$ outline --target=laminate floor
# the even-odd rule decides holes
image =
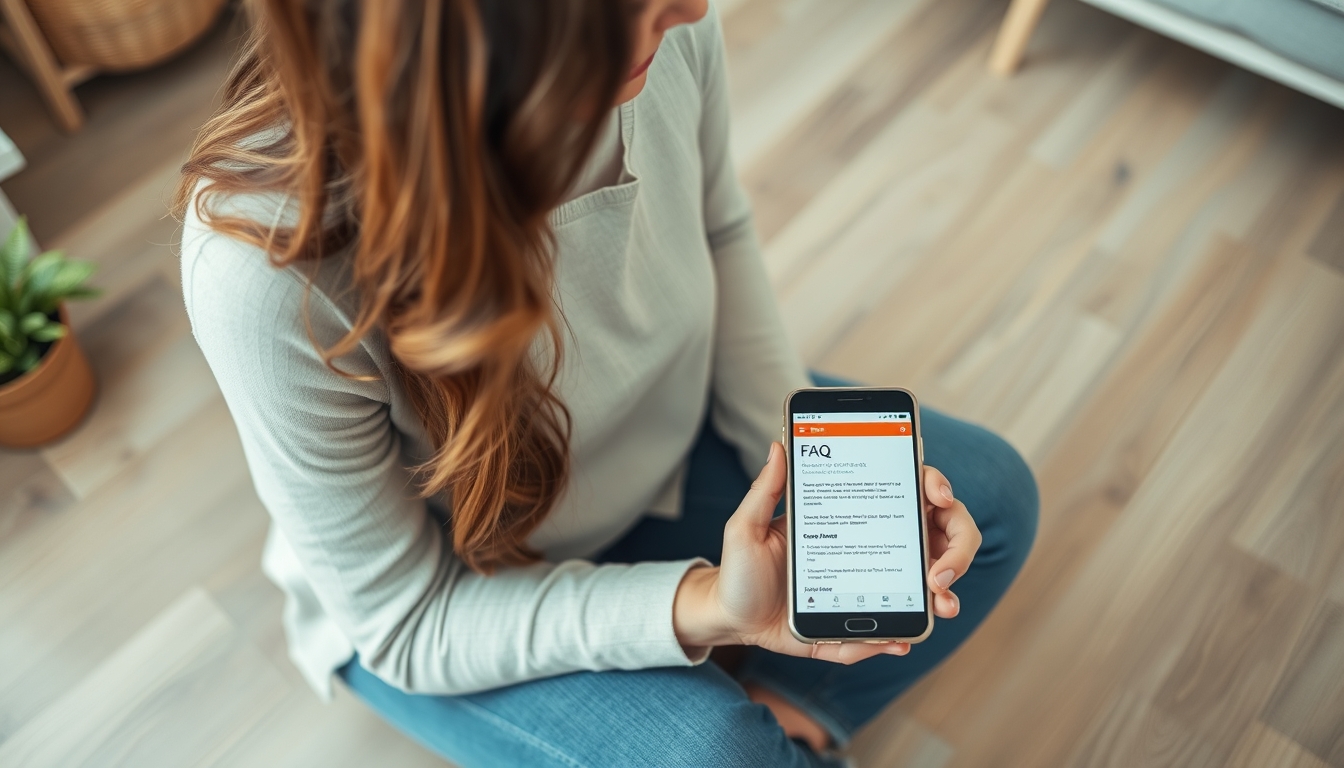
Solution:
[[[1043,507],[1038,547],[1002,606],[957,654],[863,731],[852,750],[862,766],[1344,766],[1344,113],[1072,0],[1049,6],[1020,75],[1002,82],[984,68],[1004,0],[721,0],[729,46],[738,166],[755,202],[768,267],[793,336],[812,366],[868,382],[909,386],[931,405],[997,429],[1027,456],[1042,483]],[[194,128],[208,113],[237,40],[237,21],[226,20],[192,53],[152,72],[98,79],[78,89],[90,122],[79,136],[57,135],[31,88],[0,58],[0,122],[31,162],[3,187],[44,243],[101,263],[102,299],[77,306],[75,322],[102,382],[98,408],[74,435],[39,452],[0,452],[0,765],[437,765],[436,760],[345,696],[321,705],[285,659],[278,595],[257,569],[267,519],[251,487],[235,431],[183,314],[165,204]]]

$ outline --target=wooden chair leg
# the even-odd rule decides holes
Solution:
[[[1005,78],[1015,72],[1020,64],[1031,36],[1049,0],[1013,0],[1001,26],[990,59],[989,68],[992,73]]]
[[[33,77],[40,92],[61,129],[67,132],[77,132],[83,125],[83,113],[71,90],[63,69],[55,57],[23,0],[0,0],[0,16],[11,34],[11,42],[22,61]]]

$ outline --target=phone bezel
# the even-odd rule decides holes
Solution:
[[[792,634],[801,641],[809,643],[898,641],[916,643],[928,638],[933,628],[933,597],[927,582],[929,549],[922,488],[923,450],[918,401],[911,391],[901,388],[808,388],[792,391],[785,400],[783,434],[787,458],[786,501],[789,623]],[[799,613],[795,580],[794,479],[793,414],[798,413],[827,412],[870,412],[875,411],[911,412],[916,464],[916,492],[919,502],[920,559],[922,564],[921,579],[925,592],[924,611],[914,611],[823,613]],[[845,621],[856,618],[873,619],[876,623],[874,630],[854,632],[845,629]]]

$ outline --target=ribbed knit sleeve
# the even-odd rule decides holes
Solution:
[[[713,254],[718,290],[717,321],[713,362],[713,424],[720,434],[738,449],[743,465],[752,476],[764,466],[770,441],[780,440],[783,398],[791,390],[811,385],[805,367],[787,335],[762,259],[754,228],[749,201],[736,175],[729,149],[729,105],[723,39],[714,10],[703,23],[711,27],[696,37],[703,102],[700,137],[704,184],[704,214],[707,237]]]
[[[581,670],[631,669],[692,664],[672,633],[672,601],[681,578],[694,561],[598,566],[577,560],[507,569],[487,578],[471,571],[453,554],[448,536],[415,493],[390,412],[391,392],[367,344],[337,363],[355,378],[340,375],[324,365],[304,327],[306,279],[292,270],[272,268],[263,252],[209,230],[193,215],[186,224],[182,250],[183,293],[193,329],[237,425],[257,492],[294,556],[311,591],[371,672],[400,689],[419,693],[460,694]],[[318,290],[311,291],[305,304],[315,337],[327,345],[349,328],[347,317]],[[326,680],[311,681],[322,690]]]

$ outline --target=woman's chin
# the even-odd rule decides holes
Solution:
[[[646,70],[636,77],[628,81],[618,94],[617,99],[617,104],[621,104],[629,101],[635,98],[643,89],[647,81],[648,74]]]

